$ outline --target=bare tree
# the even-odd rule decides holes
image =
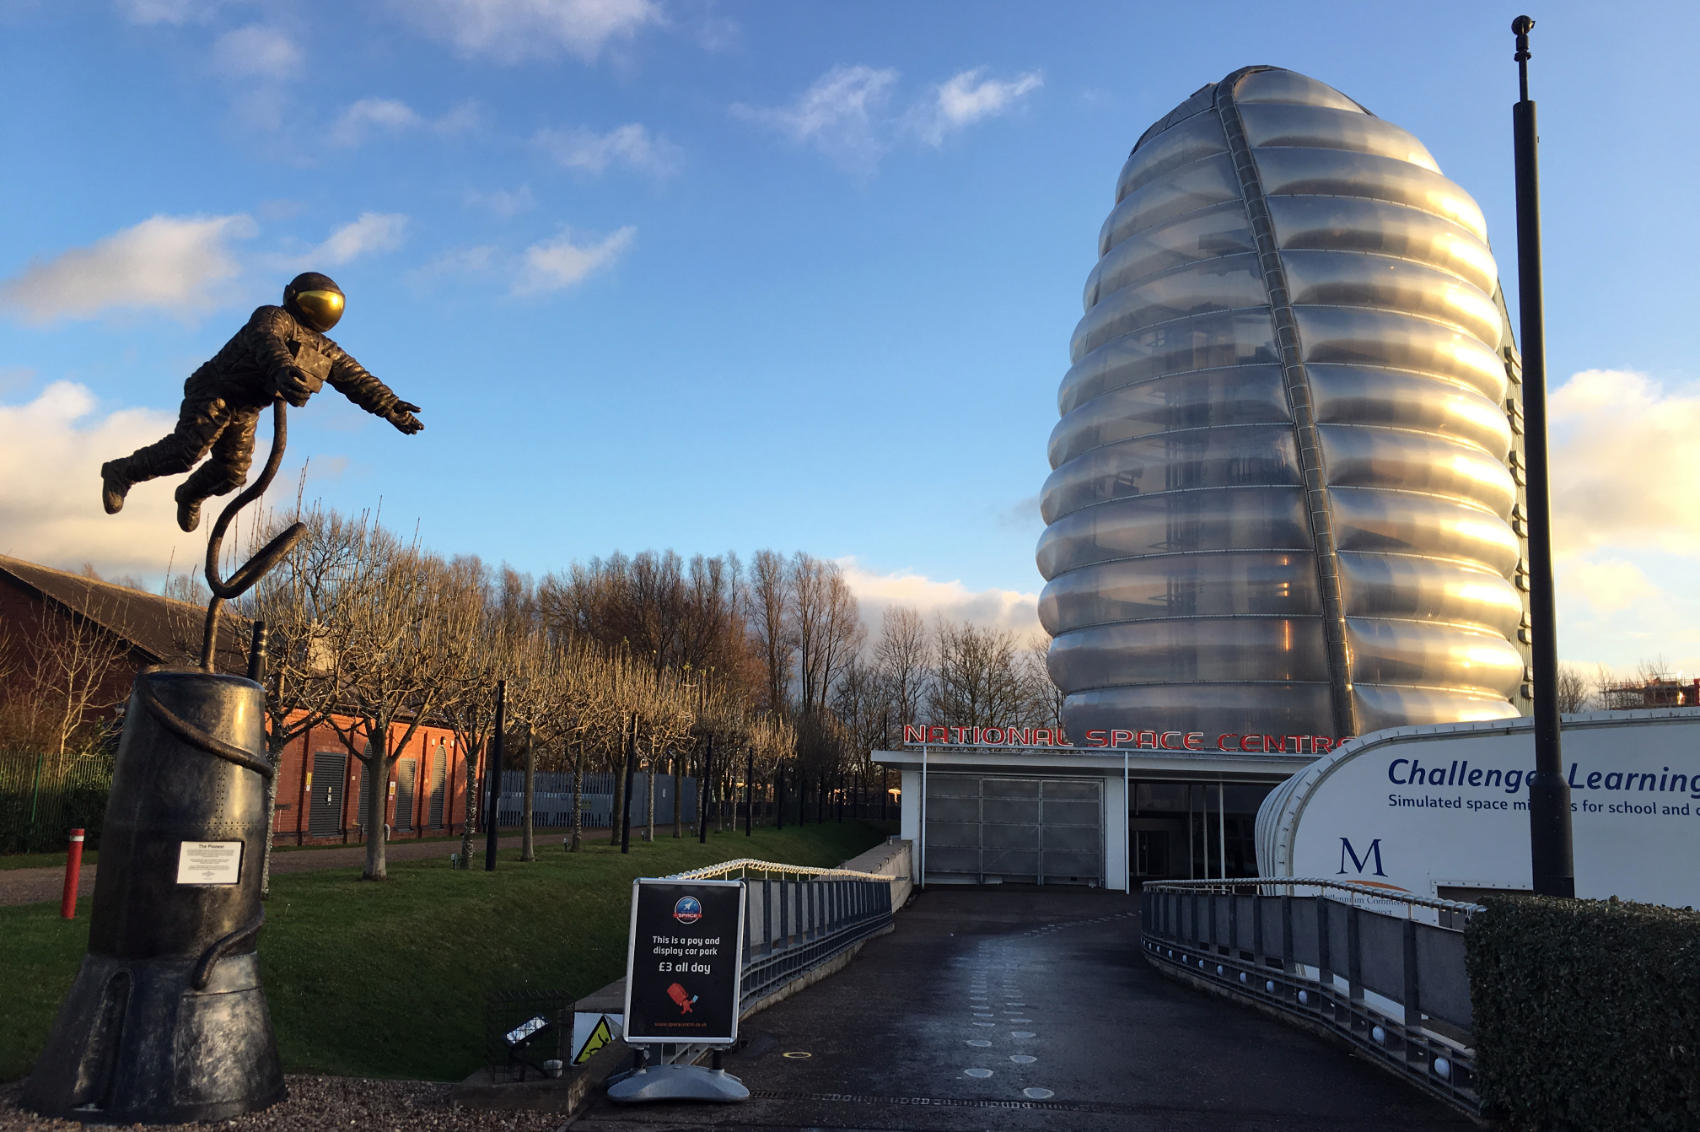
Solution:
[[[423,718],[434,710],[454,674],[461,669],[460,656],[472,644],[445,632],[441,614],[450,571],[443,563],[422,553],[416,543],[405,544],[375,523],[361,523],[349,568],[337,578],[338,593],[327,639],[333,652],[337,699],[353,722],[345,726],[334,715],[329,720],[348,750],[364,764],[367,851],[363,879],[379,880],[387,876],[385,848],[388,780],[394,751],[406,747]],[[392,745],[391,725],[403,724],[402,737]]]
[[[1593,700],[1593,692],[1588,679],[1581,669],[1569,664],[1560,664],[1557,675],[1556,695],[1560,713],[1567,714],[1582,712],[1589,709]]]
[[[791,612],[793,588],[791,574],[784,559],[773,551],[764,549],[753,555],[750,577],[750,632],[764,666],[768,712],[788,716],[792,665],[797,649],[794,618]]]
[[[504,615],[487,567],[475,556],[458,556],[446,564],[439,612],[444,618],[444,632],[452,634],[463,644],[447,657],[453,667],[445,673],[436,713],[450,725],[463,760],[465,803],[460,860],[469,866],[482,803],[479,771],[491,739],[496,707],[496,682],[507,661],[507,638],[503,631]]]
[[[825,713],[836,678],[860,649],[865,633],[859,618],[857,602],[837,564],[798,552],[792,563],[795,627],[800,680],[801,710],[805,713]]]
[[[308,532],[279,566],[263,577],[236,607],[244,617],[265,623],[268,640],[266,715],[266,752],[274,768],[281,766],[282,754],[287,745],[324,723],[334,706],[334,665],[324,639],[332,611],[329,604],[339,592],[333,580],[350,565],[357,537],[355,524],[335,513],[316,509],[300,518]],[[252,554],[294,516],[254,526],[247,551]],[[269,897],[270,864],[275,821],[268,821],[261,880],[262,897]],[[275,813],[277,778],[275,772],[267,782],[268,814]],[[197,591],[186,578],[177,591],[193,596]]]
[[[892,746],[900,735],[903,724],[921,722],[923,708],[929,703],[932,681],[933,645],[924,621],[918,612],[909,607],[890,607],[882,615],[881,633],[874,649],[874,665],[888,708],[881,745]]]
[[[31,740],[62,758],[79,735],[98,717],[107,717],[128,694],[128,681],[123,679],[134,663],[129,644],[115,628],[118,607],[106,584],[91,578],[81,581],[82,590],[71,604],[60,610],[44,607],[34,625],[20,635],[20,654],[17,666],[23,693],[18,697],[20,724]]]
[[[932,700],[933,721],[953,726],[995,726],[1021,720],[1029,693],[1018,664],[1018,646],[1014,635],[1007,631],[978,627],[969,623],[955,624],[941,620],[937,631],[938,661]]]
[[[1065,693],[1051,678],[1048,667],[1049,641],[1041,636],[1021,650],[1018,660],[1018,668],[1028,693],[1029,711],[1023,721],[1052,728],[1062,728]]]

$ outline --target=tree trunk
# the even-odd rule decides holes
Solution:
[[[478,811],[479,797],[477,766],[480,753],[478,743],[474,741],[468,745],[468,749],[463,752],[466,790],[460,860],[460,868],[470,869],[470,860],[473,849],[474,828]]]
[[[524,769],[522,832],[522,862],[535,861],[534,817],[535,779],[535,746],[528,737]]]
[[[273,772],[267,779],[266,790],[266,805],[267,821],[261,868],[261,900],[269,899],[270,866],[274,840],[278,772],[281,766],[281,750],[268,750],[269,759]],[[304,743],[303,757],[304,773],[308,758]]]
[[[387,721],[376,721],[368,733],[365,786],[368,798],[366,840],[366,861],[362,879],[371,880],[387,879],[386,837],[388,812],[387,807],[387,791],[390,767]]]
[[[682,755],[676,751],[672,757],[672,767],[674,783],[673,796],[673,838],[678,839],[682,838],[682,788],[684,780]]]
[[[577,852],[581,849],[582,833],[583,771],[584,753],[582,745],[577,750],[574,763],[573,794],[573,811],[571,829],[570,851]]]
[[[657,764],[656,754],[652,751],[646,771],[646,832],[645,839],[647,843],[653,843],[655,830],[655,787]]]

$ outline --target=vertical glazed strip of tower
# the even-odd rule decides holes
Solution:
[[[1234,73],[1215,87],[1215,109],[1223,127],[1257,246],[1257,256],[1274,319],[1284,386],[1290,410],[1317,567],[1335,734],[1343,737],[1358,734],[1339,560],[1320,437],[1316,423],[1296,322],[1265,196],[1232,90],[1243,71]]]

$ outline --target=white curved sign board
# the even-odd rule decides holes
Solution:
[[[1534,765],[1532,721],[1522,720],[1395,729],[1364,737],[1319,760],[1270,794],[1258,816],[1259,868],[1263,875],[1340,879],[1437,897],[1454,888],[1527,890],[1531,884],[1527,778]],[[1577,896],[1700,907],[1700,716],[1698,709],[1567,716],[1562,726],[1561,749],[1565,777],[1571,791],[1574,874]]]

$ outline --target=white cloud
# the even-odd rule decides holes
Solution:
[[[355,220],[338,228],[321,244],[296,260],[310,268],[314,264],[336,266],[346,264],[364,255],[392,251],[404,241],[408,219],[405,215],[364,212]]]
[[[44,262],[33,262],[20,273],[0,282],[0,305],[38,325],[68,318],[89,318],[109,310],[155,309],[180,317],[191,316],[219,306],[226,298],[217,287],[235,276],[239,269],[228,244],[252,236],[256,229],[250,217],[240,214],[214,217],[173,217],[157,215],[85,247],[72,249]]]
[[[409,273],[408,277],[413,286],[423,287],[439,279],[451,277],[462,280],[469,275],[486,275],[497,271],[506,259],[501,250],[492,245],[477,245],[453,249],[442,254]]]
[[[823,75],[787,107],[766,108],[735,104],[732,112],[744,118],[773,127],[799,143],[814,145],[833,159],[852,168],[868,169],[876,164],[885,147],[882,122],[899,72],[862,65],[846,66],[840,64]]]
[[[1566,657],[1585,657],[1627,675],[1650,658],[1663,656],[1689,668],[1700,655],[1700,595],[1694,590],[1695,556],[1700,553],[1700,515],[1692,505],[1692,485],[1700,482],[1700,392],[1668,389],[1644,374],[1617,369],[1580,371],[1549,394],[1548,409],[1553,534],[1560,648]]]
[[[533,142],[563,167],[601,174],[611,165],[619,165],[665,177],[676,171],[681,153],[680,148],[663,137],[652,135],[642,124],[628,123],[601,135],[585,129],[547,129],[539,131]]]
[[[532,245],[523,253],[523,266],[513,288],[515,294],[533,294],[559,290],[575,285],[594,272],[612,264],[630,245],[635,236],[636,227],[624,226],[598,242],[584,245],[574,244],[571,232],[564,232],[555,239]]]
[[[172,430],[176,418],[168,412],[134,408],[99,413],[92,393],[82,385],[61,381],[50,384],[28,404],[0,404],[0,433],[9,439],[0,449],[0,553],[61,568],[76,569],[88,561],[104,576],[163,576],[169,563],[178,572],[194,569],[205,553],[206,531],[188,535],[176,528],[172,481],[153,481],[133,489],[121,514],[108,517],[100,506],[100,464],[158,439]]]
[[[961,72],[934,88],[932,102],[919,117],[917,128],[924,140],[936,146],[941,144],[946,135],[983,119],[1003,114],[1012,108],[1018,100],[1043,86],[1043,80],[1038,72],[1026,72],[1010,80],[983,78],[986,68],[982,67]]]
[[[1571,556],[1555,566],[1555,585],[1564,591],[1570,603],[1578,608],[1596,614],[1612,614],[1619,613],[1649,599],[1656,599],[1661,592],[1638,564],[1618,558],[1593,560]]]
[[[288,33],[276,27],[260,25],[249,25],[224,33],[213,44],[211,57],[213,70],[222,77],[240,81],[266,80],[281,81],[296,78],[301,74],[303,58],[301,50]]]
[[[130,22],[140,24],[164,24],[179,25],[204,22],[210,18],[218,8],[224,6],[226,0],[118,0],[116,7]]]
[[[416,111],[400,100],[379,98],[364,98],[353,103],[343,111],[332,125],[326,137],[334,145],[346,147],[358,145],[373,131],[394,132],[419,126],[423,121]]]
[[[392,7],[426,34],[450,45],[462,56],[487,58],[503,63],[552,58],[564,53],[588,62],[596,59],[612,42],[630,40],[647,27],[665,22],[659,5],[652,0],[393,0]]]
[[[529,185],[521,185],[517,190],[467,191],[464,199],[468,207],[505,219],[533,209],[537,203]]]
[[[1642,373],[1592,369],[1577,374],[1551,394],[1548,403],[1555,554],[1583,553],[1594,549],[1657,548],[1676,553],[1700,553],[1700,508],[1694,507],[1693,488],[1700,479],[1700,392],[1668,391]]]
[[[870,640],[877,636],[884,610],[894,607],[915,608],[930,624],[936,617],[1014,632],[1024,639],[1044,636],[1037,615],[1038,594],[998,589],[971,591],[959,580],[939,581],[908,571],[878,574],[863,568],[853,556],[837,560],[845,579],[858,600],[862,622],[869,627]]]
[[[475,103],[465,102],[435,120],[428,120],[402,100],[372,97],[358,100],[346,108],[328,130],[327,139],[335,146],[352,147],[361,144],[373,133],[397,133],[426,127],[441,134],[460,133],[475,127],[480,117]]]

